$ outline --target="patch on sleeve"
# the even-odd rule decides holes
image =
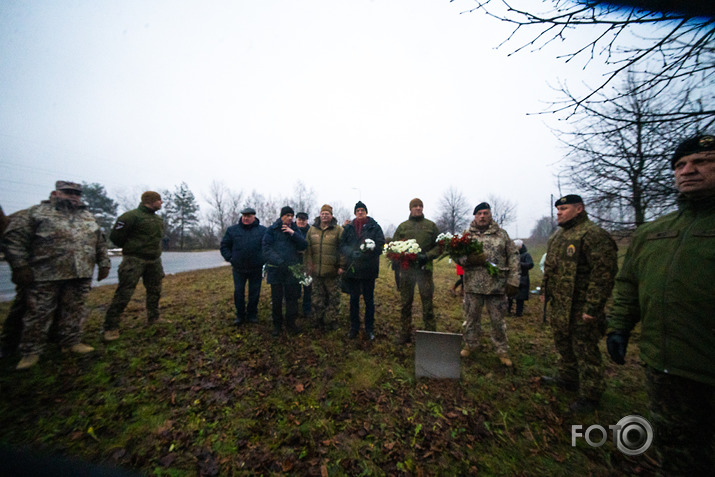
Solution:
[[[117,221],[114,227],[114,230],[119,230],[124,228],[125,227],[125,223],[121,221]]]

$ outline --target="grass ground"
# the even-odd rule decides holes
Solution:
[[[14,372],[15,359],[0,361],[0,444],[79,457],[88,461],[121,466],[155,476],[232,475],[505,475],[560,476],[652,475],[654,467],[653,449],[635,458],[621,454],[611,440],[594,449],[581,439],[572,447],[570,426],[598,424],[606,427],[631,414],[648,415],[642,370],[637,359],[637,343],[631,347],[625,367],[606,363],[607,388],[599,412],[579,417],[567,413],[574,395],[542,384],[539,376],[553,374],[557,360],[548,326],[542,323],[541,305],[535,298],[528,301],[524,318],[506,318],[514,369],[502,368],[487,336],[482,339],[485,351],[463,360],[461,380],[416,379],[414,373],[414,347],[393,345],[399,322],[399,298],[388,266],[383,266],[376,288],[376,341],[347,340],[347,296],[343,296],[342,328],[324,334],[306,328],[298,337],[274,339],[269,332],[269,286],[263,286],[258,326],[233,327],[232,279],[229,267],[167,276],[160,309],[172,323],[146,327],[141,285],[123,317],[121,339],[108,345],[101,341],[101,323],[115,286],[94,288],[89,299],[90,315],[85,327],[85,341],[98,349],[86,357],[67,356],[50,346],[38,365],[26,372]],[[437,263],[435,304],[439,331],[462,332],[461,301],[448,292],[456,277],[454,267],[445,260]],[[421,326],[421,307],[416,298],[414,323]],[[532,253],[536,262],[543,252],[537,246]],[[538,284],[539,271],[534,269],[532,287]],[[0,304],[0,316],[5,316],[9,304]]]

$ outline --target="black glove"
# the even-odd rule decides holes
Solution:
[[[428,258],[425,252],[420,252],[417,255],[418,266],[423,266],[428,262]]]
[[[102,279],[106,279],[109,273],[110,269],[110,267],[100,267],[98,270],[97,280],[98,282],[104,280]]]
[[[34,274],[30,266],[24,266],[12,270],[12,274],[11,278],[12,282],[19,286],[26,286],[31,284],[34,280]]]
[[[517,295],[518,291],[519,291],[519,287],[508,284],[506,286],[506,295],[510,298],[512,298]]]
[[[608,352],[613,362],[622,366],[625,362],[625,358],[629,337],[629,332],[616,331],[608,334],[606,342]]]

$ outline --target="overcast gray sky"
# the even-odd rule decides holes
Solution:
[[[562,153],[541,116],[528,116],[556,97],[550,86],[559,78],[578,83],[595,70],[580,71],[581,65],[566,66],[554,57],[561,52],[553,49],[508,57],[509,48],[495,49],[508,35],[505,26],[480,14],[460,14],[475,5],[469,0],[339,0],[183,1],[117,0],[34,1],[2,0],[0,6],[0,204],[9,213],[46,199],[56,179],[99,182],[112,196],[139,188],[171,190],[185,180],[206,212],[205,199],[213,180],[247,194],[254,189],[268,196],[290,196],[297,179],[316,192],[318,203],[339,203],[351,210],[359,198],[385,229],[406,219],[411,198],[423,199],[426,217],[435,219],[441,195],[452,185],[475,205],[493,194],[516,202],[518,220],[507,228],[511,236],[527,236],[538,218],[550,214],[550,194],[557,194],[554,165]]]

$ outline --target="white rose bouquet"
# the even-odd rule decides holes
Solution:
[[[388,260],[394,263],[398,263],[401,269],[406,270],[410,268],[417,263],[417,254],[421,252],[421,249],[415,239],[395,241],[385,244],[384,252]]]

